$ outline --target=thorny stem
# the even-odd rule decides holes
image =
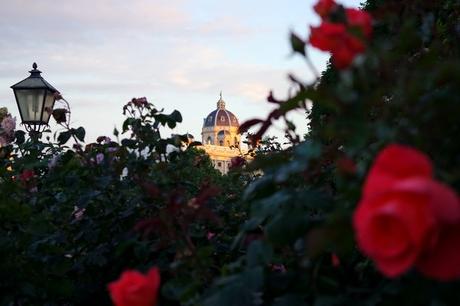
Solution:
[[[62,123],[58,123],[68,131],[72,130],[71,129],[70,124],[71,118],[71,114],[70,105],[68,101],[64,98],[62,97],[60,100],[65,102],[67,109],[68,117],[66,121]],[[81,151],[80,143],[79,141],[73,133],[71,133],[71,135],[77,145],[76,149],[77,151]]]

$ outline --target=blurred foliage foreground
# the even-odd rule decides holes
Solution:
[[[288,99],[278,99],[271,92],[267,100],[274,109],[266,118],[251,119],[240,127],[242,131],[256,130],[248,136],[257,158],[248,164],[241,157],[232,161],[233,169],[225,176],[214,170],[208,157],[184,136],[161,137],[160,128],[173,128],[183,120],[178,111],[167,114],[158,110],[144,98],[133,99],[123,109],[126,118],[121,131],[114,130],[115,141],[105,136],[98,138],[96,143],[84,144],[85,129],[70,127],[70,111],[66,106],[54,108],[53,117],[62,127],[55,137],[25,134],[15,130],[15,121],[5,109],[0,110],[0,305],[105,305],[130,306],[177,305],[230,306],[268,305],[279,306],[314,305],[460,305],[460,205],[456,191],[460,189],[460,55],[460,0],[367,1],[362,10],[347,8],[331,0],[321,0],[313,7],[322,20],[306,39],[291,33],[292,52],[305,58],[306,65],[317,78],[313,83],[307,83],[290,74],[292,86]],[[284,120],[289,146],[283,149],[264,134],[275,120]],[[296,134],[294,124],[285,117],[291,110],[305,110],[311,132],[303,137]],[[319,76],[307,53],[312,47],[332,54],[330,66]]]

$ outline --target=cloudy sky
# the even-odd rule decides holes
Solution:
[[[172,132],[178,133],[188,132],[199,138],[204,117],[215,108],[221,89],[228,109],[235,113],[241,122],[249,118],[266,116],[272,107],[264,101],[271,88],[280,97],[285,97],[290,87],[285,75],[292,72],[305,80],[313,78],[301,57],[291,56],[288,35],[290,29],[307,38],[309,26],[320,22],[311,9],[316,0],[90,0],[1,0],[0,25],[0,106],[6,106],[19,119],[19,115],[10,86],[28,76],[33,62],[37,62],[44,78],[60,91],[71,104],[73,125],[86,127],[88,143],[100,135],[111,135],[115,126],[120,127],[123,120],[122,105],[133,97],[145,97],[168,113],[177,108],[183,114],[184,122]],[[324,69],[328,56],[312,49],[311,54],[317,69]],[[302,113],[293,116],[301,131],[306,131]],[[359,0],[341,1],[348,6],[359,6]],[[280,136],[280,131],[273,129],[269,133]]]

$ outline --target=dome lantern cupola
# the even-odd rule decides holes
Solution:
[[[220,98],[217,103],[217,109],[224,110],[225,110],[225,102],[222,98],[222,90],[220,93]]]
[[[231,147],[239,147],[240,145],[239,125],[237,117],[233,113],[226,109],[226,104],[222,97],[222,92],[220,92],[220,97],[217,103],[217,108],[208,115],[204,120],[202,131],[202,139],[204,144],[211,145]]]
[[[217,126],[224,127],[234,127],[238,128],[239,126],[238,120],[234,114],[228,110],[226,108],[225,102],[222,97],[222,91],[220,94],[220,98],[217,103],[217,109],[210,113],[204,120],[203,127],[219,127]]]
[[[236,116],[226,108],[226,104],[222,97],[222,90],[220,96],[217,102],[217,108],[210,113],[204,119],[201,136],[202,136],[202,140],[203,148],[210,157],[214,167],[224,174],[228,172],[231,166],[231,159],[237,156],[241,156],[247,153],[247,150],[242,149],[240,146],[240,139],[239,124]]]

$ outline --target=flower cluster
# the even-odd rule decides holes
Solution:
[[[309,40],[311,45],[323,51],[331,52],[332,56],[332,61],[335,67],[339,69],[344,69],[349,67],[357,55],[363,53],[366,48],[366,41],[370,39],[372,34],[372,17],[366,12],[358,9],[350,8],[345,8],[337,4],[332,0],[320,0],[313,8],[322,19],[322,23],[317,27],[311,27],[311,32]]]
[[[146,97],[142,97],[138,98],[132,98],[132,100],[126,104],[128,105],[126,106],[134,106],[139,108],[146,107],[148,106],[148,102]]]
[[[238,156],[231,158],[230,169],[235,169],[240,168],[247,164],[246,159],[245,161],[244,157]]]
[[[14,139],[14,135],[16,127],[16,118],[13,118],[8,112],[7,108],[1,108],[0,111],[0,128],[1,126],[0,135],[0,146],[5,146],[11,143]]]
[[[158,293],[160,285],[160,274],[158,268],[151,268],[146,275],[134,270],[128,270],[124,271],[119,279],[109,284],[108,287],[111,298],[115,306],[152,306],[156,305],[158,297]]]
[[[456,193],[449,187],[433,179],[433,171],[430,159],[424,154],[412,148],[400,145],[390,145],[379,154],[369,172],[364,185],[362,198],[354,214],[354,224],[358,245],[363,252],[374,260],[379,270],[388,277],[395,277],[404,273],[414,266],[423,274],[432,278],[445,281],[460,278],[460,202]]]
[[[18,177],[20,182],[22,186],[30,192],[36,192],[38,191],[37,186],[37,177],[35,172],[31,169],[25,169]]]

